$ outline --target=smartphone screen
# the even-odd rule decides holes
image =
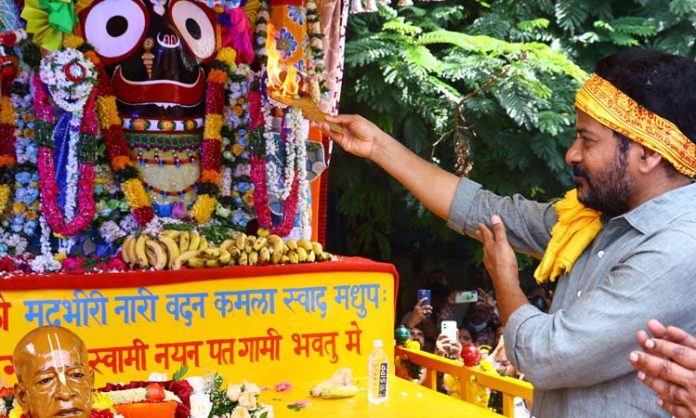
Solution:
[[[446,335],[449,339],[454,340],[458,339],[457,338],[457,325],[456,321],[442,321],[441,324],[441,334],[442,334]]]
[[[455,304],[472,303],[478,301],[478,291],[459,291],[455,293]]]

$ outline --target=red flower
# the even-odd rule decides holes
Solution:
[[[13,259],[10,257],[3,257],[1,258],[0,259],[0,271],[4,271],[11,272],[15,271],[15,265]],[[7,395],[2,395],[3,392],[0,391],[0,397],[5,396]],[[9,388],[4,388],[1,390],[5,390]]]

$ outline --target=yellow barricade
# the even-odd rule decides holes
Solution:
[[[471,398],[472,391],[466,390],[471,380],[480,386],[503,393],[503,416],[514,418],[514,398],[518,397],[531,401],[533,396],[533,386],[529,383],[514,378],[496,375],[484,372],[478,367],[466,367],[461,363],[423,351],[395,346],[395,356],[405,357],[413,363],[426,368],[425,380],[423,384],[430,389],[436,390],[437,372],[446,373],[458,378],[461,382],[460,391],[460,397],[467,402],[476,404],[476,400]]]

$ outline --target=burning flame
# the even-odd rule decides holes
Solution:
[[[266,42],[266,49],[268,56],[267,65],[268,85],[268,89],[276,93],[286,97],[297,97],[299,93],[298,71],[293,65],[287,66],[282,59],[276,44],[276,39],[272,36],[268,36]],[[273,24],[268,22],[268,34],[275,33],[276,29]],[[283,42],[282,38],[280,41]]]

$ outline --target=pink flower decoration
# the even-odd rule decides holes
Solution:
[[[284,382],[280,382],[275,385],[275,390],[276,392],[280,392],[287,391],[292,389],[292,385],[291,383],[287,381],[282,381]]]

